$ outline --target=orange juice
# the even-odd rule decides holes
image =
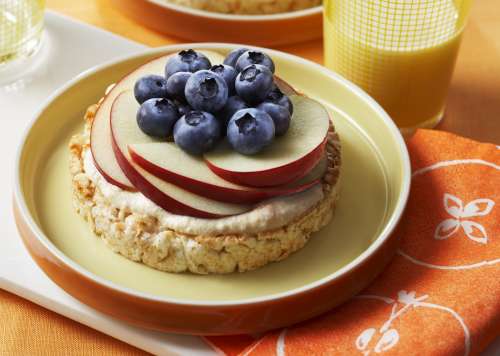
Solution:
[[[389,114],[401,129],[412,129],[418,127],[434,127],[443,116],[445,101],[460,43],[464,20],[471,1],[449,0],[418,0],[414,1],[392,0],[368,0],[364,1],[352,0],[331,0],[325,2],[324,30],[325,52],[325,65],[357,84],[375,98]]]

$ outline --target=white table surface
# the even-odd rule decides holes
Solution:
[[[15,226],[11,208],[14,159],[21,136],[37,109],[55,89],[86,69],[105,61],[143,50],[144,46],[88,25],[49,11],[46,14],[46,27],[44,44],[25,80],[10,86],[0,87],[0,145],[1,149],[0,166],[8,168],[0,176],[0,215],[2,219],[2,245],[0,249],[0,287],[53,311],[149,352],[159,355],[213,355],[216,353],[198,337],[177,335],[149,331],[130,326],[102,314],[81,303],[66,293],[51,281],[33,262],[21,242]],[[500,355],[500,337],[483,354],[483,356]]]

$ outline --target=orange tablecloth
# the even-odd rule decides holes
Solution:
[[[474,4],[468,29],[466,30],[449,97],[447,114],[439,128],[479,140],[500,144],[500,11],[498,11],[498,0],[478,0]],[[21,299],[6,292],[0,290],[0,354],[61,354],[68,355],[84,353],[114,355],[142,354],[142,352],[125,344]],[[109,0],[81,0],[77,1],[55,0],[46,0],[49,8],[131,39],[152,46],[159,46],[183,41],[175,38],[162,35],[146,29],[127,18],[111,6]],[[322,63],[322,44],[319,40],[285,47],[279,49]]]

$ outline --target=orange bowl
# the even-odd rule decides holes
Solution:
[[[276,46],[306,41],[322,37],[322,7],[318,6],[311,8],[292,12],[267,15],[240,15],[224,14],[194,9],[169,3],[164,1],[152,0],[112,0],[116,7],[136,21],[159,32],[190,40],[204,42],[208,41],[213,42],[242,43],[264,46]]]
[[[342,191],[334,220],[314,236],[303,249],[282,261],[268,265],[255,271],[238,274],[204,276],[161,272],[132,261],[114,253],[97,238],[72,206],[71,178],[68,167],[68,142],[71,135],[82,130],[85,107],[98,101],[108,86],[141,64],[160,55],[188,48],[205,49],[227,53],[237,46],[221,44],[190,44],[160,48],[98,66],[80,75],[55,93],[34,118],[23,139],[17,155],[14,200],[16,222],[23,241],[34,260],[51,279],[71,295],[97,310],[132,324],[151,329],[169,332],[210,335],[255,333],[296,323],[318,315],[341,303],[368,285],[392,258],[397,246],[397,238],[392,233],[403,212],[408,196],[410,180],[409,158],[404,142],[397,128],[378,104],[360,89],[339,76],[316,64],[286,53],[264,49],[276,62],[278,75],[298,89],[323,104],[331,114],[342,141],[343,166],[341,171]]]

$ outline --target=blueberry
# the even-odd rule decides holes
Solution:
[[[262,65],[266,67],[274,74],[275,68],[274,63],[270,57],[264,53],[259,51],[254,51],[250,50],[243,53],[238,59],[236,63],[235,69],[240,72],[246,67],[253,64],[257,64]]]
[[[237,94],[248,103],[251,105],[257,104],[263,101],[269,94],[273,86],[273,75],[266,66],[255,64],[245,67],[238,75],[235,82],[235,86]]]
[[[216,118],[210,113],[199,111],[191,111],[191,112],[180,118],[175,125],[173,130],[175,143],[185,151],[194,155],[200,155],[208,151],[214,147],[220,138],[220,125]]]
[[[230,120],[227,129],[227,138],[232,147],[238,152],[247,155],[252,155],[261,151],[271,143],[275,134],[275,127],[272,118],[265,112],[261,110],[251,108],[237,111]]]
[[[183,116],[192,111],[192,108],[187,104],[181,101],[174,99],[173,101],[176,106],[179,113],[179,116]]]
[[[230,52],[225,58],[223,63],[226,65],[232,66],[234,68],[236,67],[236,63],[240,56],[244,53],[248,51],[248,49],[246,48],[239,48]]]
[[[168,80],[168,78],[175,73],[180,72],[191,72],[193,73],[199,70],[208,69],[212,66],[208,58],[204,55],[191,49],[187,49],[189,50],[184,50],[173,56],[168,60],[165,69],[165,76]]]
[[[185,96],[187,101],[194,110],[210,112],[211,113],[215,113],[224,107],[228,97],[228,88],[226,82],[218,75],[207,70],[202,70],[193,74],[187,81],[185,89]]]
[[[177,72],[169,77],[166,83],[166,88],[167,92],[170,97],[175,98],[179,100],[185,100],[185,94],[184,94],[186,83],[189,78],[193,73],[187,72]]]
[[[229,95],[234,95],[235,91],[235,80],[238,73],[236,71],[233,67],[227,65],[221,64],[217,65],[215,65],[211,67],[210,71],[211,71],[217,74],[222,77],[225,81],[228,87]]]
[[[273,86],[273,88],[264,101],[268,101],[276,104],[286,107],[292,116],[293,112],[293,105],[291,101],[288,96],[283,93],[277,86]]]
[[[163,98],[153,98],[144,102],[139,109],[136,117],[138,125],[144,133],[150,136],[161,138],[165,138],[171,134],[172,128],[179,117],[179,114],[175,105],[174,102],[169,99]]]
[[[263,111],[267,113],[272,119],[275,125],[275,135],[280,136],[284,135],[287,131],[290,125],[291,117],[290,113],[286,107],[270,102],[263,102],[256,108]]]
[[[221,111],[216,115],[221,123],[222,127],[222,135],[225,135],[227,126],[227,124],[233,115],[239,110],[248,108],[248,107],[244,100],[237,96],[232,96],[228,98],[228,99],[225,105]]]
[[[147,100],[153,98],[159,98],[166,97],[167,93],[166,85],[166,81],[164,77],[157,75],[147,75],[137,80],[134,86],[134,95],[137,101],[141,104]]]

